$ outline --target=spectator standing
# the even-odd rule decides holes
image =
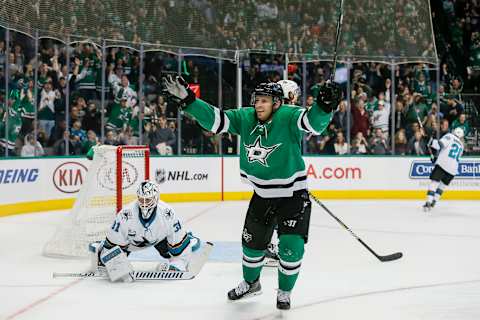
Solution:
[[[372,126],[374,130],[379,129],[382,131],[384,137],[388,140],[389,133],[390,107],[386,108],[385,105],[385,101],[383,100],[379,100],[378,103],[378,109],[373,112],[371,120],[372,122]]]
[[[335,112],[332,121],[335,125],[335,128],[341,130],[346,131],[348,123],[346,107],[347,107],[347,103],[344,99],[339,105],[338,109]]]
[[[25,143],[22,147],[21,152],[21,156],[24,157],[43,156],[45,153],[43,148],[40,142],[36,141],[34,136],[32,134],[28,134],[25,136],[24,143]]]
[[[352,109],[353,124],[352,125],[352,136],[356,136],[357,132],[362,132],[363,136],[366,137],[369,135],[370,127],[369,113],[365,110],[365,104],[363,100],[358,100],[358,101]]]
[[[55,111],[54,102],[56,98],[56,94],[52,89],[52,82],[46,82],[41,92],[41,96],[39,104],[38,113],[39,124],[41,128],[43,128],[45,132],[49,135],[55,123]]]
[[[172,148],[176,141],[175,135],[173,133],[171,129],[167,127],[167,121],[166,117],[162,116],[158,119],[158,122],[153,125],[149,135],[150,150],[162,155],[170,154],[169,155],[173,154],[173,148]]]

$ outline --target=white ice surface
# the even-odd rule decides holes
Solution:
[[[480,319],[480,202],[456,201],[443,201],[429,214],[422,213],[420,201],[325,201],[326,205],[369,245],[381,255],[401,251],[405,254],[401,260],[384,263],[378,261],[318,206],[313,205],[310,234],[300,275],[292,295],[292,310],[280,313],[275,307],[277,276],[275,268],[264,268],[261,278],[263,295],[233,303],[227,301],[226,292],[238,284],[242,279],[240,257],[237,263],[208,262],[198,277],[190,281],[139,282],[127,284],[95,280],[52,279],[52,272],[71,272],[84,271],[90,262],[83,260],[59,260],[43,257],[41,253],[43,245],[50,237],[67,212],[38,213],[0,218],[0,319],[166,319],[170,320],[185,319],[337,319],[400,319],[405,320]],[[244,217],[248,202],[201,202],[172,204],[187,221],[187,226],[203,239],[215,242],[239,242]]]

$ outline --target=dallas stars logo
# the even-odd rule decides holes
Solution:
[[[267,161],[267,159],[274,150],[278,148],[281,144],[277,144],[270,147],[266,147],[262,146],[261,141],[261,136],[258,136],[253,145],[247,145],[243,144],[247,152],[247,158],[250,164],[251,163],[256,161],[258,162],[264,166],[269,167]]]

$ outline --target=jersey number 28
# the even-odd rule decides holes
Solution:
[[[458,144],[454,143],[452,146],[450,151],[448,155],[450,158],[455,159],[458,161],[459,161],[459,158],[463,150]]]

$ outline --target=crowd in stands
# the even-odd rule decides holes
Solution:
[[[11,30],[7,55],[4,28],[0,30],[0,157],[9,149],[9,155],[28,156],[85,154],[90,147],[99,143],[118,145],[143,143],[149,145],[153,154],[237,154],[237,137],[226,134],[219,138],[205,131],[193,120],[183,116],[175,104],[162,94],[161,77],[179,72],[190,84],[198,84],[201,97],[215,105],[219,105],[218,86],[224,91],[221,104],[223,108],[235,107],[236,82],[234,63],[223,62],[222,83],[218,83],[218,60],[186,56],[179,66],[177,56],[158,52],[146,52],[143,58],[143,74],[139,52],[128,48],[107,47],[104,58],[99,47],[89,43],[77,43],[69,47],[55,40],[41,38],[37,55],[32,37]],[[393,94],[390,66],[380,63],[354,63],[350,71],[350,101],[342,101],[327,130],[320,136],[306,135],[304,152],[311,154],[367,154],[426,155],[428,140],[462,126],[467,138],[478,134],[478,104],[469,109],[466,103],[466,94],[479,93],[480,51],[479,0],[465,1],[442,0],[442,7],[432,7],[434,19],[445,19],[452,28],[435,31],[441,60],[440,85],[437,89],[435,69],[423,64],[398,65],[395,69],[395,98]],[[322,54],[322,48],[329,47],[332,41],[329,19],[334,19],[335,8],[326,1],[315,7],[312,2],[243,0],[239,11],[226,10],[230,1],[222,5],[217,1],[199,0],[175,2],[172,6],[165,0],[165,12],[155,12],[168,18],[170,12],[187,6],[194,15],[210,16],[209,25],[215,30],[200,30],[192,43],[209,38],[217,48],[221,39],[228,48],[231,42],[241,47],[288,52],[292,55],[309,53]],[[250,94],[256,84],[266,81],[279,81],[282,77],[285,55],[252,53],[242,59],[242,99],[244,107],[250,100]],[[302,83],[303,71],[301,64],[289,64],[287,76],[305,88],[306,95],[300,98],[300,104],[308,108],[313,104],[319,86],[331,76],[332,64],[325,62],[309,62],[306,66],[306,83]],[[347,5],[345,15],[355,17],[357,23],[373,29],[378,48],[385,47],[387,23],[380,26],[362,22],[366,14],[353,14]],[[409,15],[404,14],[415,1],[396,1],[399,25],[410,23]],[[406,51],[426,40],[421,38],[404,37],[412,42],[402,44]],[[356,33],[347,26],[343,46],[348,48]],[[244,18],[256,16],[257,30],[249,30]],[[273,20],[281,20],[280,29],[267,28]],[[286,44],[278,41],[285,33],[289,36]],[[219,36],[214,39],[207,35],[213,33]],[[300,17],[299,11],[310,13]],[[102,114],[101,102],[106,106]],[[347,86],[343,83],[345,94]]]
[[[26,0],[20,6],[13,0],[5,0],[0,9],[0,14],[15,29],[28,33],[35,27],[41,30],[40,36],[87,35],[90,39],[105,38],[114,43],[149,43],[148,48],[175,46],[187,48],[223,48],[229,50],[265,50],[281,53],[288,52],[294,57],[301,54],[314,58],[331,54],[335,38],[336,21],[339,11],[337,1],[325,0],[308,1],[290,0],[188,0],[177,1],[165,0],[150,1],[134,0],[95,0],[73,1],[51,0],[47,2]],[[402,55],[416,56],[419,48],[428,49],[431,43],[428,7],[428,2],[421,0],[382,1],[376,0],[345,1],[344,9],[344,23],[341,48],[343,54],[388,56],[394,47],[403,47]],[[411,25],[417,25],[420,30],[412,30]]]

